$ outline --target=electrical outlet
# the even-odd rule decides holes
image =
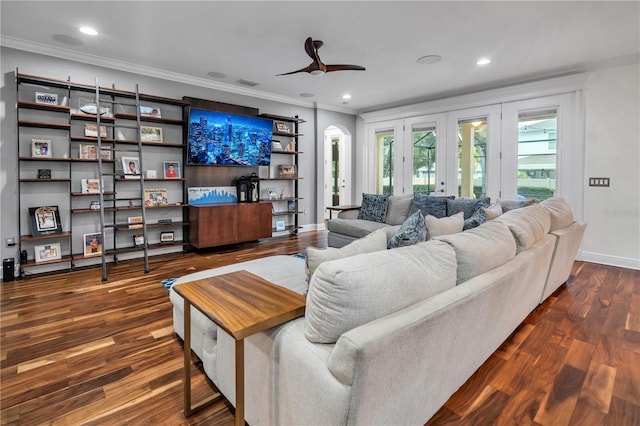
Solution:
[[[11,236],[13,237],[10,237],[6,238],[6,242],[7,246],[16,246],[15,237]]]

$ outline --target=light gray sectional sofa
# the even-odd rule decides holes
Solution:
[[[341,249],[329,249],[325,255],[336,258],[315,265],[308,286],[306,315],[245,339],[245,409],[247,422],[252,425],[343,425],[424,424],[508,337],[531,311],[568,278],[585,225],[574,222],[571,211],[562,198],[552,200],[508,212],[471,230],[437,237],[411,246],[370,251],[381,240],[376,232],[357,241],[363,253],[341,258]],[[233,339],[194,309],[192,315],[192,348],[203,363],[205,372],[233,404],[235,395]],[[292,256],[273,256],[200,272],[180,278],[175,284],[243,269],[301,293],[306,289],[305,260]],[[174,327],[177,334],[183,336],[183,299],[172,289],[169,296],[174,306]]]

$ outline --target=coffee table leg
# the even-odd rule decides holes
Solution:
[[[244,415],[244,339],[240,339],[235,341],[235,358],[236,366],[235,371],[236,397],[235,426],[245,426]]]
[[[192,415],[191,404],[191,305],[190,301],[184,298],[184,328],[183,332],[184,336],[184,382],[184,411],[186,416]]]

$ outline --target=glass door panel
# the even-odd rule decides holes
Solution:
[[[406,160],[404,178],[404,193],[418,193],[429,194],[444,193],[446,162],[446,114],[434,114],[434,115],[424,116],[406,119],[404,123],[404,156]]]
[[[457,195],[460,197],[471,198],[481,198],[486,196],[487,190],[487,117],[476,117],[470,119],[458,120],[458,153],[457,157],[458,169],[458,184]]]
[[[523,199],[535,198],[541,200],[552,197],[556,189],[556,160],[557,138],[557,108],[519,112],[518,117],[518,141],[517,164],[517,199]]]
[[[393,129],[386,129],[384,130],[379,130],[375,132],[376,160],[376,194],[394,194],[395,152],[395,135]]]

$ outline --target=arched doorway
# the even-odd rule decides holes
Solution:
[[[351,134],[343,127],[339,125],[331,125],[324,130],[324,185],[323,206],[345,205],[352,203],[351,180],[352,173],[351,150]],[[329,217],[328,210],[325,209],[324,214],[325,219]]]

